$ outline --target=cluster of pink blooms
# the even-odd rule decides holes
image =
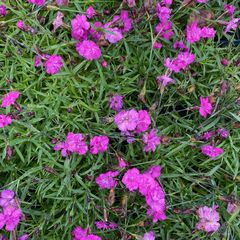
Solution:
[[[203,154],[211,158],[212,159],[214,159],[224,153],[224,150],[221,148],[216,147],[209,145],[205,145],[201,147],[202,154]]]
[[[61,56],[57,55],[39,54],[35,57],[34,67],[35,66],[37,68],[43,65],[44,65],[45,70],[49,75],[53,75],[59,72],[63,66],[63,61]],[[44,64],[43,62],[44,60]]]
[[[114,15],[113,20],[104,24],[98,21],[90,25],[89,19],[93,17],[95,13],[93,7],[89,7],[86,12],[86,15],[82,14],[82,15],[78,14],[71,22],[72,28],[71,34],[74,39],[78,41],[76,45],[76,49],[80,56],[90,61],[99,59],[101,56],[101,50],[99,46],[96,42],[102,38],[107,40],[108,42],[113,44],[118,42],[123,38],[123,34],[131,30],[132,26],[132,19],[128,17],[128,12],[124,10],[121,11],[120,15]]]
[[[38,6],[43,6],[45,4],[45,0],[27,0],[29,3],[34,4]]]
[[[198,230],[202,230],[208,233],[212,233],[217,231],[219,229],[220,225],[219,221],[220,221],[219,213],[215,210],[219,207],[216,205],[215,205],[211,208],[206,206],[202,207],[201,207],[197,210],[197,214],[199,218],[199,222],[197,223],[196,227]]]
[[[107,229],[105,230],[110,229],[116,229],[118,225],[116,223],[112,222],[98,221],[96,221],[95,224],[98,229]]]
[[[214,130],[205,132],[202,134],[200,138],[207,141],[213,138],[214,137],[219,137],[224,139],[229,137],[229,131],[227,129],[223,128],[220,128],[215,131]]]
[[[100,153],[107,151],[109,142],[109,138],[106,136],[95,136],[90,139],[90,146],[89,148],[85,141],[86,140],[86,136],[80,133],[74,134],[76,133],[69,132],[66,137],[66,140],[57,144],[54,146],[54,150],[58,151],[61,150],[61,155],[65,157],[72,153],[77,153],[78,155],[82,155],[86,154],[89,149],[90,153],[94,155]]]
[[[143,137],[142,135],[142,140],[144,144],[144,151],[148,152],[151,151],[155,151],[158,144],[159,146],[160,142],[160,137],[156,136],[156,132],[153,128],[149,133],[146,133],[146,132],[151,124],[151,119],[149,113],[145,110],[140,110],[138,111],[134,109],[129,109],[131,110],[122,110],[115,115],[114,120],[115,123],[118,128],[121,132],[122,135],[127,137],[127,141],[130,143],[134,141],[134,135],[144,133]]]
[[[5,226],[6,231],[10,232],[14,230],[19,223],[22,215],[22,212],[17,203],[15,199],[15,193],[11,190],[4,190],[1,192],[0,201],[0,206],[2,207],[2,211],[0,213],[0,229],[3,229]]]
[[[169,7],[172,3],[172,1],[162,1],[162,3],[157,3],[156,8],[156,13],[159,20],[159,22],[155,28],[155,32],[157,33],[157,37],[164,38],[162,39],[169,40],[174,34],[172,28],[172,24],[169,20],[170,18],[171,10]],[[162,45],[161,43],[156,41],[157,42],[154,42],[153,48],[158,48],[158,49],[162,47]]]
[[[119,175],[119,171],[108,171],[108,172],[100,174],[96,179],[96,182],[101,189],[112,189],[116,187],[117,183],[117,182],[114,178],[118,176]]]
[[[196,22],[194,22],[187,26],[186,33],[187,36],[186,37],[188,42],[192,44],[198,41],[202,38],[214,38],[216,31],[215,32],[214,28],[206,27],[206,26],[202,28],[198,27],[198,23]]]
[[[10,92],[4,96],[2,101],[1,106],[2,108],[6,108],[7,107],[15,104],[15,102],[20,95],[21,94],[17,91],[12,91]],[[2,114],[0,114],[0,128],[2,128],[6,126],[11,124],[12,122],[12,118],[9,116]]]
[[[128,170],[124,175],[122,179],[123,184],[124,184],[129,191],[134,191],[138,190],[140,194],[144,196],[147,204],[149,208],[147,212],[147,214],[151,217],[152,217],[153,222],[162,221],[166,220],[165,209],[165,194],[157,179],[160,175],[161,168],[158,166],[151,166],[149,169],[142,174],[140,172],[137,168],[133,168]]]
[[[76,226],[72,232],[72,240],[100,240],[102,239],[98,236],[93,234],[88,234],[88,230],[87,229],[83,229],[79,226],[77,226],[77,228]]]
[[[238,25],[240,22],[240,18],[234,18],[235,7],[232,5],[228,4],[224,4],[224,9],[230,17],[230,21],[226,22],[221,22],[226,25],[226,27],[224,31],[224,33],[228,33],[231,29],[236,30],[238,26]]]

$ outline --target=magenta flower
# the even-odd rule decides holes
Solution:
[[[117,114],[114,119],[115,124],[116,124],[119,129],[119,130],[124,131],[133,131],[137,127],[138,121],[138,112],[136,110],[132,109],[130,110],[123,110],[118,113]]]
[[[132,20],[133,19],[129,18],[128,13],[129,12],[125,10],[121,10],[120,16],[120,20],[121,19],[123,24],[122,33],[124,33],[129,32],[132,28]]]
[[[240,22],[240,18],[232,18],[227,24],[226,28],[225,29],[224,33],[228,33],[229,31],[233,29],[234,30],[236,30],[237,27],[239,22]]]
[[[81,240],[84,238],[82,237],[87,237],[87,230],[83,229],[79,226],[78,226],[74,228],[72,232],[72,234],[73,240]]]
[[[214,38],[215,34],[216,34],[216,30],[214,28],[204,27],[201,29],[201,37],[206,38]]]
[[[29,236],[28,234],[26,234],[22,235],[22,236],[17,239],[19,240],[28,240]]]
[[[48,74],[53,75],[59,72],[62,67],[63,67],[63,61],[61,57],[62,56],[55,55],[51,55],[46,61],[44,65],[45,69]]]
[[[21,20],[19,20],[18,22],[17,20],[16,26],[20,29],[24,31],[26,28],[26,27],[25,23]]]
[[[84,141],[85,137],[83,134],[75,134],[71,132],[70,131],[67,135],[66,140],[65,142],[61,142],[59,143],[54,146],[54,150],[58,150],[57,151],[61,150],[61,155],[65,157],[70,153],[76,153],[79,155],[84,155],[88,151],[88,147]]]
[[[122,32],[116,27],[114,28],[106,28],[105,35],[106,40],[107,40],[111,43],[113,44],[119,42],[123,37]]]
[[[209,140],[214,136],[215,132],[213,131],[206,131],[208,132],[204,132],[201,136],[201,139],[208,141]]]
[[[163,4],[166,5],[171,5],[173,1],[174,0],[163,0]]]
[[[45,4],[45,0],[27,0],[29,3],[34,4],[38,6],[43,6]]]
[[[211,103],[210,102],[208,97],[200,97],[200,106],[199,111],[200,115],[204,117],[205,119],[209,113],[210,116],[212,112],[212,108],[213,108]]]
[[[97,221],[95,221],[95,224],[98,229],[116,229],[118,225],[116,223],[112,222]]]
[[[145,233],[143,237],[143,240],[155,240],[155,235],[153,231],[151,231],[146,233]]]
[[[91,18],[94,16],[95,12],[94,8],[91,6],[89,6],[86,11],[87,17],[88,18],[90,19]]]
[[[16,100],[20,95],[20,92],[16,91],[12,91],[8,93],[9,94],[4,95],[2,102],[1,107],[5,108],[11,105],[14,105]]]
[[[117,154],[116,153],[116,157],[118,162],[118,167],[120,168],[124,168],[128,165],[127,164],[123,158]]]
[[[128,5],[128,7],[132,8],[136,6],[136,4],[135,0],[126,0]]]
[[[36,55],[34,59],[34,67],[38,68],[39,67],[42,65],[42,57],[38,55]]]
[[[176,81],[168,76],[169,75],[165,75],[161,76],[157,76],[157,82],[160,88],[163,87],[165,87],[171,83],[174,84],[176,83]]]
[[[189,48],[181,41],[176,41],[175,43],[174,41],[173,48],[182,50],[183,51],[189,51]]]
[[[117,181],[113,178],[119,175],[119,172],[117,171],[108,171],[108,172],[100,174],[96,179],[96,182],[101,189],[111,189],[116,187],[117,183]]]
[[[206,3],[208,1],[206,0],[195,0],[199,3]]]
[[[110,97],[109,100],[109,105],[112,110],[116,111],[120,111],[122,109],[123,105],[123,96],[119,95],[114,95]]]
[[[162,44],[158,42],[154,42],[153,47],[155,49],[161,49],[162,48]]]
[[[12,190],[6,189],[8,190],[4,190],[1,192],[0,201],[0,205],[3,209],[4,208],[10,205],[14,207],[16,207],[16,203],[14,198],[15,194]]]
[[[3,114],[0,114],[0,128],[2,128],[6,126],[11,124],[12,122],[12,121],[11,117],[7,116]]]
[[[224,150],[221,148],[214,147],[210,145],[205,145],[201,147],[202,154],[203,154],[211,158],[212,159],[214,159],[224,153]]]
[[[194,43],[200,40],[202,31],[201,32],[201,28],[198,27],[196,22],[194,22],[189,25],[187,25],[186,33],[187,41],[192,44],[193,43]]]
[[[224,4],[224,10],[227,11],[230,16],[233,16],[234,15],[235,7],[233,5],[229,4]]]
[[[151,123],[151,119],[149,113],[145,110],[140,110],[138,113],[138,120],[136,128],[136,133],[139,133],[147,131],[147,130]]]
[[[154,152],[156,149],[156,148],[160,143],[160,137],[156,136],[156,132],[153,128],[150,132],[151,133],[145,133],[142,138],[144,145],[144,151],[146,152],[150,152],[150,151]]]
[[[64,14],[62,12],[58,11],[56,17],[53,22],[53,27],[54,25],[53,32],[54,32],[60,27],[63,25],[63,20],[62,20],[64,16]]]
[[[169,40],[174,34],[172,28],[172,23],[169,21],[165,21],[167,22],[160,22],[155,28],[156,33],[157,31],[158,36],[166,40]]]
[[[208,233],[216,232],[219,228],[220,226],[219,222],[220,220],[219,213],[215,210],[219,207],[216,205],[215,204],[212,208],[206,207],[208,206],[201,207],[197,210],[197,214],[199,219],[199,221],[196,226],[197,229],[200,230],[204,231]]]
[[[129,191],[133,191],[138,189],[139,185],[139,183],[141,175],[138,169],[136,168],[131,168],[133,169],[129,169],[124,175],[122,179],[123,184],[124,184]]]
[[[170,17],[171,11],[172,10],[167,7],[161,6],[161,4],[159,3],[157,3],[156,8],[157,15],[159,19],[159,21],[163,23],[166,22],[167,22]]]
[[[228,138],[229,136],[229,131],[227,129],[223,128],[219,128],[217,131],[217,133],[218,133],[220,137],[224,138]]]
[[[106,136],[94,136],[90,141],[90,150],[91,154],[98,154],[99,152],[103,152],[107,151],[109,142],[109,138]]]
[[[160,166],[156,166],[152,165],[154,166],[148,167],[150,168],[146,170],[145,173],[145,174],[149,174],[152,178],[156,178],[160,177],[161,172],[161,168]]]
[[[235,203],[233,203],[229,202],[227,206],[227,212],[230,214],[234,214],[238,207],[239,206]]]
[[[69,2],[69,0],[56,0],[57,5],[60,6],[68,6]]]
[[[85,59],[90,61],[92,60],[96,60],[100,58],[101,56],[101,50],[98,45],[94,42],[90,40],[85,40],[82,42],[80,42],[76,44],[76,49],[80,56],[84,57]]]
[[[73,19],[72,19],[71,23],[72,29],[71,34],[73,39],[74,38],[76,40],[80,40],[78,41],[85,40],[87,37],[88,31],[90,28],[90,23],[88,21],[86,16],[84,15],[79,15],[79,14]]]
[[[7,15],[6,14],[6,7],[4,5],[0,5],[0,17],[3,16]]]

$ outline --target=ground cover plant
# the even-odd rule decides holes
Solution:
[[[239,16],[239,1],[184,0],[134,1],[21,0],[0,0],[0,150],[0,239],[22,240],[31,239],[51,240],[70,239],[78,240],[121,239],[125,240],[136,239],[150,240],[157,239],[214,239],[235,240],[240,239],[239,190],[240,91]]]

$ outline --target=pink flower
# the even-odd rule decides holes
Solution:
[[[163,0],[163,4],[167,5],[171,5],[173,1],[174,0]]]
[[[206,3],[208,1],[206,0],[195,0],[199,3]]]
[[[45,4],[45,0],[27,0],[29,3],[34,4],[38,6],[43,6]]]
[[[131,168],[133,169],[129,169],[124,175],[122,179],[123,184],[124,184],[129,191],[133,191],[138,189],[139,187],[139,183],[141,175],[138,169],[136,168]]]
[[[19,240],[28,240],[29,236],[28,234],[26,234],[22,235],[22,236],[17,239]]]
[[[124,131],[133,131],[137,127],[138,121],[138,112],[136,110],[132,109],[130,110],[123,110],[118,113],[117,114],[114,119],[115,124],[116,124],[119,129],[119,130]]]
[[[66,155],[67,157],[68,153],[76,153],[80,155],[84,155],[88,151],[88,147],[84,141],[85,137],[83,134],[75,134],[71,132],[70,131],[67,135],[66,140],[67,141],[59,143],[54,146],[54,150],[61,150],[61,155],[65,157]]]
[[[61,56],[55,55],[51,55],[46,61],[44,65],[45,69],[48,74],[53,75],[59,72],[60,70],[63,66],[63,62]]]
[[[117,154],[118,166],[120,168],[125,168],[127,165],[124,159],[118,155]]]
[[[10,232],[14,230],[20,221],[20,219],[22,214],[21,210],[10,205],[11,206],[5,206],[7,207],[3,208],[3,212],[1,213],[0,214],[0,229],[1,229],[5,226],[6,231],[8,231]]]
[[[87,17],[84,15],[79,15],[79,14],[73,19],[72,19],[71,23],[72,29],[71,34],[73,39],[74,38],[76,40],[85,40],[87,36],[88,32],[88,31],[90,28],[90,24],[87,20]]]
[[[3,190],[1,193],[0,201],[0,205],[3,209],[4,208],[10,205],[14,207],[15,205],[16,207],[16,203],[14,198],[15,194],[12,190],[6,189],[8,190]]]
[[[224,57],[221,61],[221,64],[225,66],[227,66],[229,63],[227,59],[225,58]]]
[[[227,129],[223,128],[219,128],[217,131],[217,132],[220,136],[220,137],[224,138],[228,138],[229,136],[229,131]]]
[[[215,204],[212,208],[206,207],[208,206],[200,207],[197,211],[197,216],[198,214],[199,221],[196,226],[196,227],[198,230],[202,230],[208,233],[216,232],[219,229],[220,225],[219,223],[220,219],[219,214],[216,210],[218,206],[216,205]]]
[[[68,6],[69,2],[69,0],[56,0],[57,5],[60,6]]]
[[[173,48],[178,49],[185,51],[189,51],[189,47],[188,49],[185,44],[181,41],[178,41],[174,42]]]
[[[157,76],[157,82],[160,87],[162,86],[165,87],[171,83],[175,84],[177,82],[168,76],[166,75],[162,75],[164,76]]]
[[[212,112],[212,105],[209,101],[209,98],[207,97],[200,97],[200,106],[199,111],[200,115],[204,117],[205,119],[209,113],[210,116]]]
[[[238,206],[236,203],[233,203],[229,202],[227,206],[227,212],[230,214],[236,213],[234,212],[237,210]]]
[[[2,5],[0,5],[0,17],[3,16],[7,15],[6,14],[6,7]]]
[[[169,21],[165,21],[167,22],[160,22],[155,28],[156,33],[157,31],[158,36],[166,40],[169,40],[174,34],[172,28],[172,23]]]
[[[12,121],[11,117],[7,116],[3,114],[0,114],[0,128],[2,128],[6,126],[11,124],[12,122]]]
[[[122,32],[116,27],[114,28],[106,28],[105,36],[106,40],[107,40],[111,43],[116,43],[120,41],[123,37]]]
[[[21,20],[19,20],[16,24],[16,26],[20,29],[24,31],[26,28],[26,27],[25,23]]]
[[[122,33],[124,33],[129,32],[132,28],[132,20],[133,19],[129,18],[128,13],[126,10],[121,10],[120,17],[122,21],[123,25]]]
[[[122,109],[123,105],[123,96],[119,95],[114,95],[110,97],[109,100],[109,104],[111,109],[115,111],[120,111]]]
[[[113,178],[119,175],[119,172],[117,171],[108,171],[108,172],[100,174],[96,179],[96,182],[101,189],[111,189],[116,187],[117,183],[117,181]]]
[[[237,27],[239,22],[240,22],[240,18],[232,18],[227,24],[226,28],[224,32],[225,33],[226,33],[233,29],[234,30],[236,30]]]
[[[201,137],[201,139],[208,141],[209,140],[214,136],[215,132],[213,131],[209,131],[204,133],[203,133]]]
[[[95,221],[95,224],[98,229],[116,229],[118,225],[116,223],[112,222],[97,221]]]
[[[2,102],[1,107],[5,108],[11,105],[14,105],[16,100],[20,95],[20,92],[16,91],[12,91],[8,93],[9,94],[4,95]]]
[[[38,55],[36,55],[34,59],[34,67],[38,68],[39,67],[42,65],[42,57]]]
[[[101,56],[101,50],[98,45],[94,42],[90,40],[85,40],[82,42],[80,42],[76,44],[76,49],[80,56],[84,57],[85,59],[90,61],[92,60],[96,60],[100,58]]]
[[[109,142],[109,138],[106,136],[94,136],[90,141],[90,150],[91,154],[98,154],[99,152],[103,152],[107,151]]]
[[[151,123],[151,119],[149,113],[145,110],[140,110],[138,113],[138,120],[136,128],[136,133],[139,133],[147,131],[147,130]]]
[[[144,145],[144,151],[146,152],[150,152],[150,151],[154,152],[156,149],[156,148],[160,143],[160,137],[156,136],[156,132],[153,128],[150,132],[151,133],[145,133],[142,138]]]
[[[201,29],[201,37],[206,38],[214,38],[215,34],[216,34],[216,30],[214,28],[204,27]]]
[[[54,27],[53,32],[55,32],[58,28],[62,26],[63,24],[62,17],[63,19],[64,15],[62,12],[58,11],[57,14],[56,18],[54,19],[53,24]]]
[[[95,12],[94,8],[91,6],[89,6],[86,11],[87,17],[88,18],[90,19],[91,18],[94,16]]]
[[[82,237],[87,237],[87,230],[83,229],[79,226],[78,226],[74,228],[72,232],[72,234],[73,240],[81,240],[84,238]]]
[[[136,4],[135,0],[126,0],[128,5],[128,7],[132,8],[136,6]]]
[[[235,7],[232,5],[228,4],[224,4],[224,10],[227,11],[230,16],[233,16],[234,15]]]
[[[187,25],[186,33],[187,35],[187,41],[192,44],[193,43],[194,43],[200,40],[201,36],[202,33],[201,28],[198,27],[196,22],[194,22],[189,25]]]
[[[214,147],[210,145],[205,145],[201,147],[202,154],[203,154],[211,158],[212,159],[214,159],[224,153],[224,150],[221,148]]]
[[[150,168],[146,170],[145,173],[145,174],[149,174],[152,178],[156,178],[160,177],[161,172],[161,168],[160,166],[156,166],[152,165],[154,166],[148,167]]]
[[[105,60],[104,59],[101,63],[101,64],[103,68],[107,68],[108,64],[109,63]]]
[[[143,237],[143,240],[155,240],[155,235],[153,231],[151,231],[146,233],[145,233]]]
[[[162,44],[158,42],[154,42],[153,47],[155,49],[161,49],[162,48]]]
[[[159,4],[161,3],[157,3],[157,10],[156,8],[158,19],[159,17],[159,21],[163,23],[168,21],[169,17],[170,18],[171,11],[172,10],[167,7],[163,7]]]

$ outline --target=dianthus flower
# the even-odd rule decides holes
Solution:
[[[151,231],[146,233],[145,233],[143,237],[143,240],[155,240],[155,235],[153,231]]]
[[[229,31],[233,29],[234,30],[236,30],[237,27],[239,22],[240,22],[240,18],[232,18],[227,24],[226,28],[225,29],[224,33],[228,33]]]
[[[109,142],[109,138],[106,136],[93,136],[95,137],[91,138],[90,143],[90,150],[91,154],[98,154],[99,152],[103,152],[107,151]]]
[[[16,26],[20,29],[24,31],[25,29],[26,31],[26,27],[25,23],[21,20],[19,20],[18,22],[17,20]]]
[[[60,6],[67,6],[69,4],[69,0],[56,0],[57,5]]]
[[[200,106],[199,111],[200,115],[204,117],[205,119],[209,113],[210,116],[212,112],[212,104],[210,102],[208,97],[200,97]]]
[[[156,178],[160,177],[161,173],[161,167],[156,165],[154,165],[150,167],[145,171],[145,174],[147,174],[151,175],[152,178]]]
[[[146,152],[150,152],[150,151],[154,152],[156,149],[156,148],[160,143],[160,137],[156,136],[156,132],[153,128],[150,132],[151,133],[145,133],[142,138],[144,145],[144,151]]]
[[[209,140],[214,136],[215,132],[213,131],[206,131],[208,132],[204,132],[201,136],[201,139],[208,141]]]
[[[224,150],[221,148],[214,147],[210,145],[205,145],[201,147],[201,150],[203,154],[213,159],[214,159],[224,153]]]
[[[132,28],[132,20],[133,19],[129,18],[128,13],[129,12],[125,10],[121,10],[120,17],[121,20],[123,24],[122,33],[124,33],[129,32]]]
[[[136,4],[135,0],[126,0],[129,7],[132,8],[136,6]]]
[[[157,3],[156,11],[160,22],[165,23],[163,22],[167,22],[170,17],[171,11],[172,10],[167,7],[161,6],[161,4],[159,3]]]
[[[229,136],[229,131],[227,129],[223,128],[219,128],[217,131],[217,133],[218,133],[220,137],[224,138],[228,138]]]
[[[2,191],[1,192],[0,201],[0,205],[2,208],[6,208],[5,207],[10,205],[14,207],[15,206],[16,208],[16,203],[14,198],[15,194],[12,190],[7,189]]]
[[[216,30],[213,28],[207,27],[203,27],[201,30],[201,37],[206,38],[214,38],[215,34],[216,34]]]
[[[56,17],[53,22],[54,29],[53,30],[54,32],[60,27],[63,25],[63,20],[62,20],[64,16],[64,14],[62,12],[58,11]]]
[[[89,18],[89,19],[93,17],[95,13],[95,11],[93,7],[91,6],[89,6],[86,10],[87,18]]]
[[[131,168],[133,169],[129,169],[124,175],[122,179],[123,184],[124,184],[129,191],[133,191],[138,189],[139,187],[139,183],[141,175],[138,169],[136,168]]]
[[[111,189],[116,187],[117,183],[117,181],[113,178],[119,175],[119,172],[117,171],[108,171],[108,172],[100,174],[96,179],[96,182],[101,189]]]
[[[118,167],[121,168],[125,168],[127,165],[125,161],[122,157],[117,154],[116,157],[118,161]]]
[[[137,133],[141,133],[147,131],[147,130],[151,123],[151,119],[149,114],[148,111],[144,110],[140,110],[139,112],[138,110],[138,119],[136,128],[135,132]]]
[[[153,47],[155,49],[161,49],[162,48],[162,44],[159,42],[154,42]]]
[[[194,43],[200,40],[201,36],[201,28],[198,27],[196,22],[194,22],[189,25],[187,25],[186,33],[187,35],[187,41],[192,44],[193,43]]]
[[[119,42],[123,37],[122,32],[116,27],[114,28],[106,28],[105,31],[105,36],[106,40],[110,41],[109,42],[114,44],[115,43]]]
[[[1,107],[5,108],[11,105],[14,105],[16,100],[20,95],[21,94],[17,91],[12,91],[10,92],[4,96],[2,102]]]
[[[219,222],[220,220],[219,213],[215,210],[219,207],[216,205],[215,204],[212,208],[206,207],[208,206],[201,207],[197,210],[197,214],[199,218],[199,222],[197,223],[196,227],[198,230],[202,230],[208,233],[216,232],[219,228],[220,226]]]
[[[102,239],[98,236],[93,234],[88,234],[88,231],[84,229],[83,229],[79,226],[77,226],[72,232],[72,240],[100,240]]]
[[[187,47],[186,46],[182,41],[176,41],[175,43],[174,41],[173,48],[182,50],[183,51],[189,51],[189,48]]]
[[[45,4],[45,0],[27,0],[29,3],[34,4],[38,6],[43,6]]]
[[[3,16],[7,15],[6,14],[6,7],[2,5],[0,5],[0,17]]]
[[[162,22],[158,23],[156,27],[155,28],[156,33],[157,31],[158,36],[166,40],[169,40],[174,34],[172,28],[172,23],[169,21],[165,21],[167,22]]]
[[[206,3],[208,1],[206,0],[195,0],[199,3]]]
[[[224,10],[227,11],[230,16],[233,16],[234,15],[235,7],[233,5],[229,4],[224,4]]]
[[[123,96],[119,95],[114,95],[110,97],[109,100],[109,105],[112,110],[116,111],[120,111],[122,109],[123,105]]]
[[[17,239],[19,240],[28,240],[29,239],[29,235],[27,234],[26,234],[22,235],[22,236]]]
[[[227,212],[230,214],[236,213],[234,212],[237,210],[238,206],[237,204],[232,202],[228,202],[227,208]]]
[[[88,147],[84,141],[85,137],[83,134],[75,134],[71,132],[70,131],[67,135],[66,140],[67,141],[59,143],[54,146],[54,150],[61,150],[61,155],[65,157],[66,155],[67,157],[68,153],[76,153],[80,155],[84,155],[88,151]]]
[[[48,74],[53,75],[59,72],[60,70],[63,66],[63,62],[61,56],[55,55],[51,55],[46,61],[44,65],[45,69]]]
[[[116,223],[112,222],[97,221],[95,221],[95,224],[98,229],[116,229],[118,225]]]
[[[116,124],[119,129],[119,130],[124,131],[133,131],[137,127],[138,121],[138,112],[136,110],[132,109],[130,110],[123,110],[118,113],[117,114],[114,119],[115,124]]]
[[[72,29],[71,34],[73,39],[74,38],[75,40],[79,40],[79,41],[87,39],[88,30],[89,30],[91,25],[90,24],[88,21],[86,16],[84,15],[79,15],[79,14],[73,19],[72,19],[71,23]]]
[[[34,67],[38,68],[39,67],[42,65],[42,57],[38,55],[36,55],[34,59]]]
[[[176,82],[175,80],[171,78],[167,75],[163,75],[161,76],[157,76],[157,81],[159,88],[164,87],[165,87],[170,84],[173,83],[171,84],[175,84]]]
[[[82,42],[80,42],[76,44],[76,49],[80,56],[84,57],[85,59],[90,61],[92,60],[96,60],[100,58],[101,56],[101,50],[98,45],[94,42],[90,40],[85,40]]]
[[[12,121],[11,117],[7,116],[3,114],[0,114],[0,128],[2,128],[6,126],[11,124],[12,122]]]

